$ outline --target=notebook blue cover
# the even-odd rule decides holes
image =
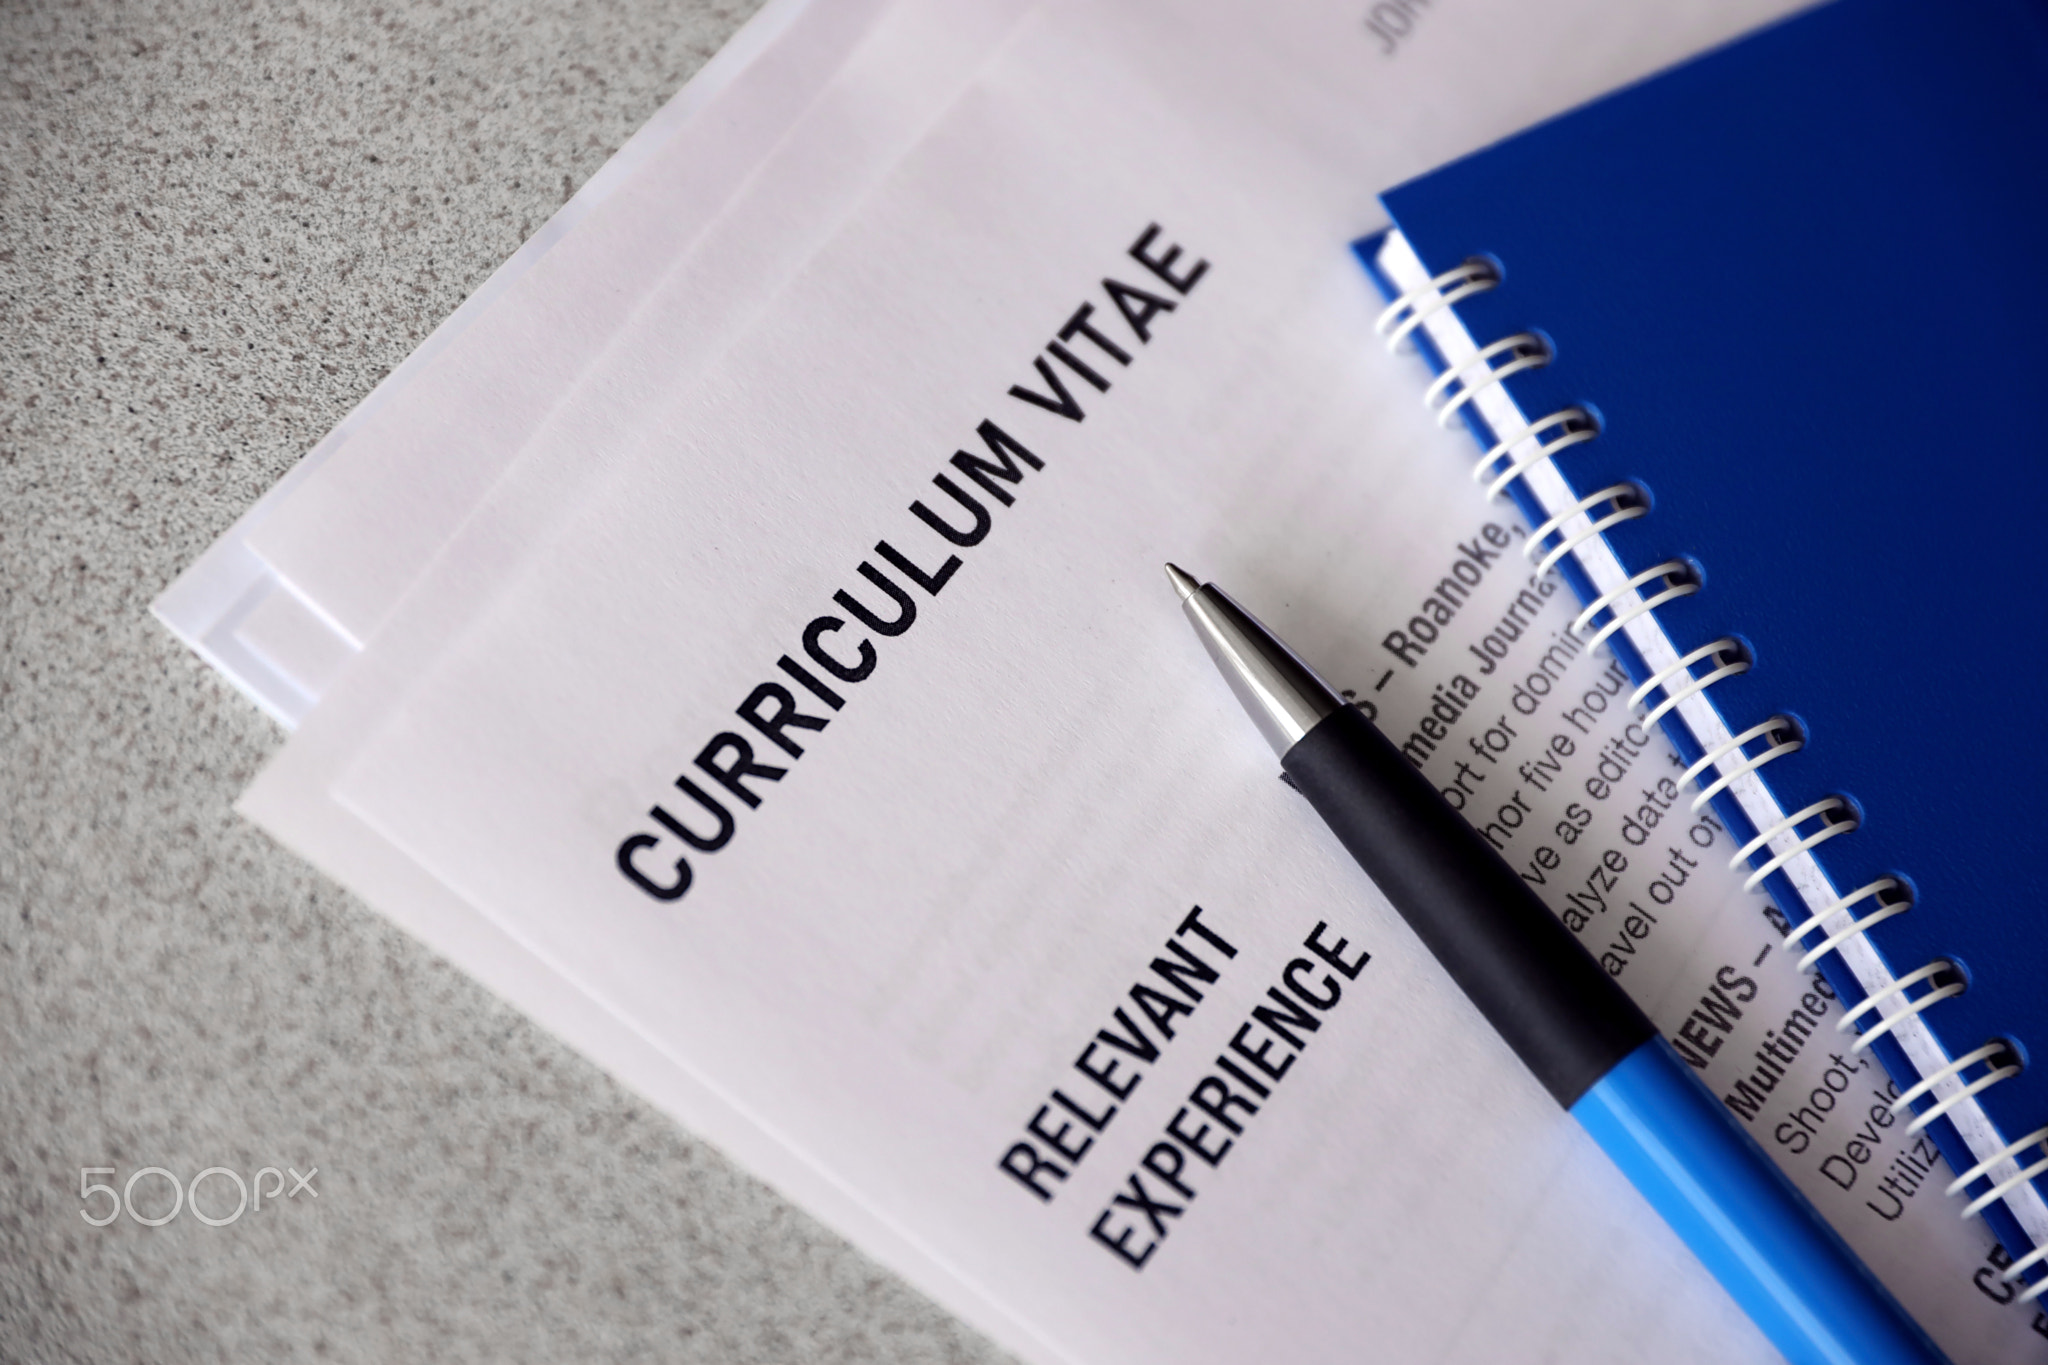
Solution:
[[[1750,644],[1755,666],[1706,694],[1735,734],[1784,711],[1802,723],[1806,746],[1758,771],[1787,813],[1840,793],[1850,804],[1799,826],[1800,836],[1847,812],[1861,824],[1810,849],[1840,894],[1899,873],[1915,903],[1867,933],[1894,975],[1949,960],[1968,983],[1919,1015],[1953,1059],[2003,1038],[2034,1063],[1975,1096],[2008,1144],[2048,1127],[2048,857],[2035,802],[2047,792],[2048,464],[2048,6],[2008,0],[1940,7],[1895,0],[1839,0],[1393,189],[1382,200],[1430,275],[1477,257],[1498,265],[1498,286],[1456,302],[1455,315],[1479,344],[1527,331],[1544,338],[1551,360],[1500,381],[1530,418],[1579,403],[1598,415],[1601,435],[1557,454],[1555,465],[1579,495],[1628,479],[1646,486],[1653,510],[1604,534],[1631,574],[1680,555],[1701,566],[1700,590],[1654,613],[1681,653],[1733,633]],[[2025,1194],[1986,1213],[2009,1247],[2027,1246]],[[1983,1158],[1945,1118],[1933,1126],[1953,1176]],[[1813,912],[1781,870],[1764,884],[1795,925]],[[1903,1088],[1919,1076],[1890,1036],[1876,1047]],[[1665,724],[1687,761],[1701,757],[1699,738],[1674,715]],[[1853,1002],[1864,994],[1836,952],[1821,964]],[[2002,1051],[1960,1073],[1970,1083],[2013,1061]],[[1941,970],[1901,994],[1914,1000],[1956,980]],[[1757,832],[1725,793],[1716,805],[1737,831]],[[1616,637],[1639,682],[1648,678],[1642,655]]]

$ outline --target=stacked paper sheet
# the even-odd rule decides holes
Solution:
[[[1593,0],[1473,9],[1183,6],[779,0],[157,604],[160,616],[295,735],[242,803],[264,828],[973,1323],[1031,1360],[1271,1359],[1342,1351],[1392,1359],[1770,1359],[1769,1347],[1443,981],[1379,896],[1298,810],[1189,639],[1157,572],[1169,555],[1228,580],[1389,723],[1455,730],[1442,775],[1505,818],[1556,829],[1555,908],[1597,902],[1629,944],[1624,984],[1670,1028],[1717,982],[1740,993],[1752,1034],[1814,986],[1781,952],[1710,819],[1651,849],[1612,836],[1581,790],[1604,753],[1657,772],[1670,755],[1632,723],[1606,656],[1567,648],[1555,688],[1601,701],[1598,733],[1516,705],[1473,641],[1533,592],[1536,651],[1565,638],[1571,612],[1519,554],[1525,528],[1472,490],[1462,447],[1416,412],[1413,369],[1370,346],[1375,302],[1344,246],[1379,223],[1378,189],[1774,16],[1782,3],[1636,9]],[[1931,1188],[1888,1221],[1787,1153],[1787,1170],[1958,1358],[2030,1359],[2031,1318],[1978,1292],[1988,1241]],[[1466,588],[1426,669],[1392,671],[1376,644],[1448,575]],[[1370,959],[1278,1025],[1264,1016],[1312,939]],[[1219,1105],[1215,1057],[1284,1050],[1287,1075]],[[1844,1070],[1845,1106],[1880,1105],[1882,1076]]]

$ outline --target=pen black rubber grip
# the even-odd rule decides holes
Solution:
[[[1486,1018],[1558,1101],[1567,1108],[1623,1058],[1655,1034],[1648,1019],[1498,853],[1355,707],[1345,706],[1322,720],[1282,757],[1282,766],[1295,785]]]

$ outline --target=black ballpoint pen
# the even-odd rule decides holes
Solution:
[[[1572,1113],[1790,1361],[1930,1365],[1945,1358],[1676,1055],[1636,1005],[1506,863],[1378,729],[1228,596],[1169,564],[1166,570],[1197,633],[1247,711],[1279,755],[1284,772],[1479,1010],[1559,1103]]]

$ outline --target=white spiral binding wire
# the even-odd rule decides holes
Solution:
[[[1886,920],[1911,909],[1914,903],[1905,885],[1894,877],[1880,877],[1848,896],[1839,898],[1789,933],[1781,945],[1788,950],[1798,947],[1807,934],[1820,927],[1829,919],[1868,898],[1877,897],[1880,907],[1826,938],[1806,951],[1794,968],[1802,972],[1855,936]],[[1897,892],[1897,899],[1883,899],[1888,892]]]
[[[1596,648],[1631,621],[1668,602],[1698,592],[1701,585],[1692,565],[1674,558],[1633,576],[1625,583],[1596,599],[1571,624],[1574,635],[1585,630],[1602,611],[1612,612],[1610,619],[1585,642],[1588,649]],[[1638,595],[1639,589],[1659,580],[1665,585],[1645,599]],[[1623,611],[1620,605],[1622,597],[1638,594],[1637,603]]]
[[[1731,870],[1741,867],[1751,856],[1766,849],[1781,835],[1796,832],[1799,825],[1816,818],[1822,821],[1821,827],[1813,832],[1797,839],[1791,847],[1777,853],[1751,872],[1742,889],[1748,892],[1791,859],[1834,837],[1853,831],[1861,824],[1849,802],[1839,796],[1829,796],[1785,817],[1759,833],[1730,859],[1729,866]]]
[[[1704,786],[1689,808],[1695,813],[1734,781],[1774,760],[1803,748],[1804,735],[1795,721],[1781,713],[1733,737],[1706,754],[1682,773],[1678,783],[1682,787],[1696,780],[1731,756],[1737,756],[1738,761],[1710,784]],[[1760,738],[1769,738],[1772,746],[1752,756],[1745,751],[1748,744]]]
[[[1733,636],[1723,638],[1694,650],[1635,690],[1627,701],[1631,712],[1640,707],[1651,693],[1661,689],[1666,691],[1665,699],[1649,711],[1639,716],[1639,724],[1646,728],[1654,725],[1665,715],[1692,697],[1700,694],[1720,680],[1747,672],[1753,666],[1747,651]],[[1693,665],[1711,657],[1718,665],[1703,677],[1694,677],[1691,672]],[[1685,686],[1673,689],[1669,685],[1681,676],[1688,680]]]
[[[1970,1202],[1963,1211],[1962,1217],[1967,1218],[1980,1214],[1983,1210],[2042,1173],[2048,1172],[2048,1158],[2044,1158],[2030,1166],[2020,1169],[2013,1175]],[[2028,1298],[2036,1297],[2043,1290],[2038,1287]]]
[[[1475,482],[1487,479],[1491,470],[1494,476],[1484,492],[1489,499],[1499,498],[1511,483],[1525,472],[1571,446],[1595,439],[1599,433],[1597,421],[1583,408],[1574,406],[1559,410],[1523,428],[1521,432],[1499,442],[1482,456],[1472,475]],[[1493,467],[1516,446],[1553,428],[1563,433],[1550,441],[1540,441],[1530,450],[1496,471]]]
[[[1962,994],[1966,987],[1961,972],[1947,959],[1939,959],[1897,979],[1850,1010],[1836,1026],[1838,1032],[1849,1032],[1860,1018],[1881,1008],[1883,1002],[1897,995],[1905,1002],[1901,1011],[1884,1019],[1859,1035],[1852,1045],[1852,1054],[1862,1052],[1901,1023],[1941,1000]],[[1916,998],[1905,995],[1910,987],[1927,981],[1931,990]],[[1934,978],[1944,972],[1950,973],[1955,979],[1939,986],[1934,985]]]
[[[1425,406],[1434,413],[1440,426],[1448,428],[1461,409],[1486,389],[1519,372],[1547,365],[1553,356],[1549,344],[1533,332],[1522,332],[1490,344],[1459,365],[1448,368],[1431,383],[1424,396]]]
[[[1574,406],[1554,412],[1488,448],[1472,473],[1490,498],[1499,498],[1514,481],[1568,448],[1599,436],[1599,423],[1586,409]],[[1532,530],[1523,551],[1540,575],[1614,525],[1647,515],[1647,501],[1638,485],[1617,482],[1581,499]],[[1553,355],[1546,339],[1524,331],[1495,342],[1438,376],[1423,395],[1425,405],[1444,427],[1479,393],[1513,374],[1548,364]],[[1678,785],[1703,784],[1691,807],[1695,813],[1733,783],[1805,745],[1800,724],[1781,713],[1730,738],[1686,768]],[[1948,959],[1938,959],[1889,983],[1846,1012],[1836,1029],[1846,1033],[1896,995],[1904,1005],[1855,1037],[1851,1054],[1861,1053],[1905,1021],[1967,989],[1961,971]],[[1627,704],[1632,712],[1660,688],[1665,699],[1639,719],[1646,728],[1722,679],[1750,671],[1748,651],[1731,636],[1691,652],[1633,691]],[[1474,258],[1394,300],[1376,324],[1392,350],[1437,312],[1500,283],[1498,268],[1481,258]],[[1914,904],[1906,883],[1887,875],[1833,902],[1786,935],[1782,946],[1792,950],[1836,915],[1874,897],[1877,907],[1805,950],[1797,965],[1801,971]],[[1849,801],[1832,795],[1776,822],[1742,847],[1730,865],[1735,867],[1808,821],[1820,818],[1820,826],[1750,872],[1745,891],[1818,844],[1856,829],[1860,823]],[[2018,1056],[2004,1040],[1994,1040],[1922,1079],[1891,1107],[1895,1116],[1971,1068],[2004,1054],[2013,1057],[1916,1115],[1907,1132],[1916,1134],[1958,1105],[2022,1071]],[[1573,623],[1574,634],[1646,584],[1662,578],[1665,588],[1615,614],[1587,643],[1593,648],[1636,618],[1701,587],[1696,571],[1686,561],[1670,559],[1590,603]],[[1947,1187],[1955,1195],[2036,1144],[2045,1155],[1973,1199],[1961,1213],[1969,1219],[2048,1170],[2048,1126],[1986,1158]],[[2048,1260],[2048,1242],[2011,1262],[2000,1281],[2014,1283]],[[2025,1304],[2048,1293],[2048,1274],[2017,1296]],[[1566,536],[1562,527],[1583,515],[1589,524]],[[1534,448],[1509,460],[1513,448],[1534,438]],[[1711,658],[1716,666],[1695,678],[1693,666]],[[1747,746],[1764,739],[1767,747],[1752,755]],[[1908,993],[1923,982],[1929,988],[1917,997]]]
[[[2012,1143],[1957,1177],[1944,1191],[1949,1196],[1959,1195],[1978,1179],[1987,1177],[1995,1167],[2010,1159],[2017,1165],[2020,1154],[2037,1145],[2048,1154],[2048,1127],[2044,1127]],[[2044,1155],[2043,1159],[2000,1182],[1968,1203],[1959,1216],[1966,1219],[1976,1216],[1992,1204],[2037,1175],[2048,1172],[2048,1155]]]
[[[2000,1277],[2001,1282],[2009,1283],[2019,1280],[2032,1268],[2048,1259],[2048,1243],[2044,1243],[2025,1255],[2015,1260]],[[2044,1276],[2019,1296],[2017,1301],[2023,1304],[2032,1302],[2048,1291],[2048,1276]]]
[[[1562,540],[1535,562],[1535,573],[1543,574],[1579,546],[1615,525],[1647,515],[1649,509],[1639,489],[1633,483],[1616,483],[1584,497],[1538,526],[1530,535],[1524,549],[1525,556],[1534,559],[1547,537],[1559,532],[1567,522],[1583,513],[1590,518],[1588,526]],[[1594,508],[1612,503],[1611,510],[1597,517],[1592,516]]]
[[[1889,1113],[1895,1118],[1908,1112],[1915,1101],[1933,1092],[1940,1083],[1951,1078],[1959,1079],[1968,1068],[2000,1055],[2015,1059],[1987,1071],[1984,1076],[1960,1088],[1952,1095],[1918,1114],[1906,1130],[1908,1135],[1915,1135],[1951,1108],[1996,1083],[2020,1072],[2021,1068],[2010,1045],[2003,1040],[1994,1040],[1924,1077],[1889,1106]]]
[[[2021,1279],[2028,1270],[2048,1259],[2048,1243],[2044,1243],[2030,1252],[2014,1261],[2000,1277],[2001,1282],[2010,1283]],[[2044,1277],[2018,1296],[2018,1302],[2023,1304],[2032,1302],[2048,1290],[2048,1275]]]
[[[1381,313],[1374,328],[1386,338],[1389,352],[1396,352],[1409,335],[1430,317],[1469,296],[1496,287],[1500,277],[1497,269],[1488,261],[1475,257],[1437,276],[1425,285],[1401,295]]]

